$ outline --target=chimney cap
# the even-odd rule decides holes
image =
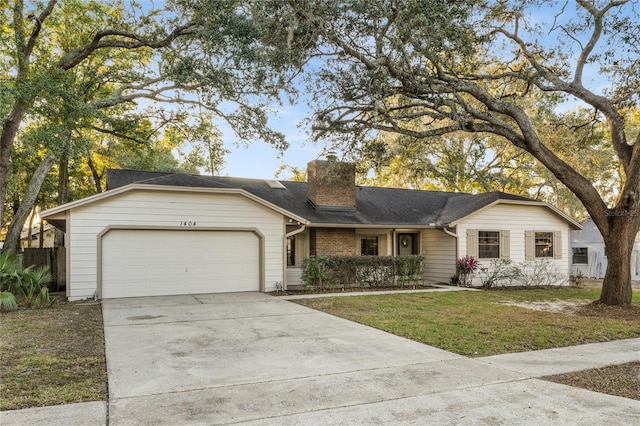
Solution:
[[[331,162],[335,162],[338,161],[338,157],[336,152],[333,150],[331,150],[327,152],[326,156],[325,156],[327,161]]]

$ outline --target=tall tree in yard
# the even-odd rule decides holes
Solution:
[[[457,132],[441,137],[439,143],[425,144],[423,140],[397,134],[381,133],[360,152],[362,166],[373,171],[373,175],[361,181],[366,185],[405,187],[444,191],[477,192],[501,191],[526,196],[548,202],[577,220],[585,219],[586,211],[579,199],[546,168],[527,152],[518,148],[503,138],[488,134]],[[538,113],[535,119],[540,133],[557,154],[590,181],[607,202],[615,202],[619,189],[619,164],[607,139],[606,125],[600,123],[592,124],[593,114],[580,109],[559,114],[544,108],[537,108]],[[626,121],[632,126],[636,118],[631,113]]]
[[[424,144],[439,144],[442,136],[458,132],[487,134],[500,137],[532,156],[579,198],[603,235],[607,248],[608,264],[600,300],[605,304],[626,305],[631,303],[630,261],[633,241],[640,226],[640,133],[625,121],[629,111],[638,107],[640,80],[640,17],[636,2],[625,0],[536,1],[532,0],[495,1],[367,0],[329,0],[300,2],[292,1],[256,2],[255,18],[271,29],[269,42],[300,64],[312,64],[306,76],[311,103],[315,110],[315,129],[317,136],[330,135],[340,141],[345,149],[356,147],[380,132],[401,134],[419,140]],[[607,127],[606,143],[614,151],[620,166],[617,197],[611,203],[599,191],[591,176],[581,173],[565,156],[582,149],[581,138],[565,140],[560,148],[554,145],[546,126],[537,119],[541,113],[533,100],[547,98],[577,105],[590,111],[590,117],[575,129],[604,122]]]
[[[48,172],[56,162],[64,169],[68,157],[82,153],[92,165],[91,148],[85,133],[94,132],[145,145],[163,126],[189,122],[190,108],[197,108],[226,121],[241,140],[259,139],[283,149],[286,145],[283,135],[268,128],[265,107],[266,98],[278,98],[282,85],[277,80],[283,76],[262,66],[265,53],[253,42],[257,35],[234,1],[219,1],[213,6],[192,1],[170,0],[160,3],[161,9],[147,3],[142,7],[137,2],[113,1],[50,0],[43,2],[12,0],[0,5],[0,31],[3,41],[0,45],[0,70],[4,76],[0,83],[0,218],[5,219],[3,213],[16,141],[35,128],[48,130],[40,133],[42,162],[26,188],[10,224],[5,248],[15,247],[25,212],[30,209]],[[142,110],[135,107],[139,101],[158,106]],[[215,127],[200,127],[201,133],[215,135]],[[170,103],[174,108],[162,108]]]

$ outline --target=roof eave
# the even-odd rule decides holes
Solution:
[[[429,225],[417,224],[399,224],[395,223],[379,224],[353,223],[334,223],[328,222],[324,223],[316,222],[310,222],[307,227],[322,228],[357,228],[380,229],[436,229],[449,227],[445,224],[433,224]]]
[[[302,224],[308,225],[309,221],[302,217],[286,210],[259,197],[252,194],[245,190],[237,188],[211,188],[189,187],[162,185],[142,184],[135,183],[127,185],[82,199],[61,205],[44,211],[40,213],[40,217],[46,220],[47,218],[58,219],[60,214],[72,209],[86,205],[127,192],[138,190],[146,191],[181,192],[221,194],[234,194],[243,196],[253,201],[279,213],[286,217]]]
[[[555,214],[559,216],[568,223],[575,230],[579,230],[583,229],[582,225],[557,208],[545,202],[532,200],[531,201],[519,200],[514,200],[498,199],[470,213],[451,222],[450,221],[450,226],[455,226],[465,219],[493,206],[500,204],[528,205],[533,206],[545,207],[551,210]]]

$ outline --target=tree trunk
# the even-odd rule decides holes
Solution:
[[[102,193],[103,189],[101,183],[101,176],[94,162],[93,161],[91,152],[87,149],[87,155],[86,155],[88,167],[90,168],[93,177],[96,190],[97,193]]]
[[[28,106],[17,100],[10,114],[2,125],[2,131],[0,135],[0,228],[4,226],[2,222],[4,208],[4,204],[6,199],[12,151],[15,140],[20,124],[26,113]]]
[[[40,220],[39,227],[39,247],[40,249],[44,248],[44,222],[41,218]]]
[[[638,232],[637,220],[633,217],[619,216],[614,217],[610,217],[610,230],[609,237],[605,239],[607,266],[600,298],[600,302],[604,304],[622,306],[631,305],[632,297],[631,274],[631,258],[635,237]]]
[[[23,226],[30,212],[34,205],[43,183],[48,173],[56,160],[56,156],[53,151],[48,151],[45,157],[33,174],[25,190],[24,195],[17,212],[15,214],[12,221],[9,226],[5,241],[4,248],[11,251],[17,251],[19,247],[20,235]]]
[[[27,238],[27,246],[28,248],[32,248],[32,236],[34,219],[35,215],[35,211],[32,209],[29,216]]]
[[[65,204],[68,200],[69,163],[69,154],[68,156],[69,149],[68,144],[60,160],[59,167],[58,192],[57,203],[59,205]],[[54,247],[64,247],[64,232],[58,229],[55,229]]]

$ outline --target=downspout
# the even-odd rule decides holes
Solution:
[[[306,224],[301,224],[301,227],[290,232],[285,234],[284,243],[285,250],[284,250],[283,273],[283,290],[286,290],[288,286],[287,279],[287,268],[286,249],[287,239],[292,236],[296,235],[305,231],[306,227]]]
[[[456,245],[455,243],[456,251],[456,261],[459,257],[459,251],[458,236],[457,234],[450,231],[446,228],[441,228],[442,231],[446,234],[456,239]]]
[[[445,234],[449,235],[457,239],[458,237],[458,235],[452,232],[445,228],[441,228]]]
[[[293,236],[302,232],[306,229],[306,225],[302,224],[301,227],[302,228],[299,228],[286,234],[285,233],[285,238],[287,238],[291,236]]]

